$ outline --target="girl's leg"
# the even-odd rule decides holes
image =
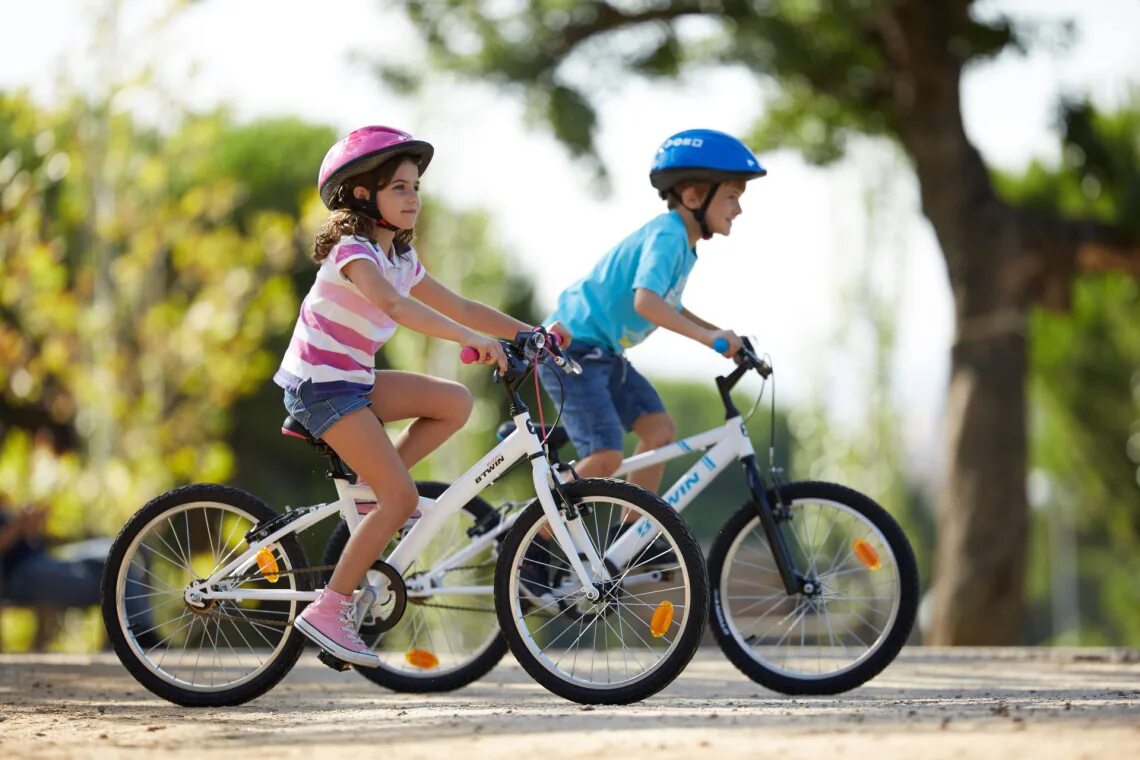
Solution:
[[[380,555],[383,549],[416,508],[418,495],[411,475],[374,413],[365,407],[352,412],[332,425],[322,437],[352,469],[373,486],[379,507],[363,518],[357,530],[353,532],[327,586],[339,594],[350,595],[367,570]]]
[[[395,443],[395,449],[406,469],[411,467],[433,451],[466,423],[473,407],[472,395],[465,386],[455,382],[409,372],[395,371],[378,371],[370,397],[374,414],[385,422],[414,419],[413,423],[399,435]],[[366,479],[378,493],[377,482],[364,475]]]

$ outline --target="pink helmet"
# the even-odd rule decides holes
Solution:
[[[434,150],[431,144],[414,138],[408,133],[387,126],[366,126],[353,131],[332,146],[326,154],[319,171],[318,187],[323,203],[329,208],[334,191],[346,178],[369,172],[394,155],[405,154],[416,163],[422,175],[432,158]]]

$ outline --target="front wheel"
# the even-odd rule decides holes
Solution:
[[[551,538],[549,519],[537,501],[523,512],[504,542],[495,572],[495,603],[501,628],[516,659],[535,680],[554,693],[582,704],[626,704],[649,697],[671,683],[693,657],[701,637],[708,606],[707,579],[700,547],[678,514],[653,494],[629,483],[605,479],[582,479],[563,485],[561,489],[576,510],[584,531],[599,557],[605,558],[609,547],[622,534],[622,525],[646,518],[648,527],[661,535],[622,568],[607,560],[609,580],[590,579],[601,593],[600,599],[588,600],[560,545]]]
[[[724,526],[710,550],[709,565],[713,634],[729,660],[753,681],[783,694],[814,695],[836,694],[857,687],[882,671],[897,655],[910,632],[918,605],[918,573],[910,545],[894,518],[870,498],[843,486],[819,482],[795,482],[780,488],[779,494],[788,513],[779,521],[797,576],[810,584],[810,591],[788,595],[781,578],[755,503],[745,504]],[[776,492],[770,492],[769,503],[776,505]]]

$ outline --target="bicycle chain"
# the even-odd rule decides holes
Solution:
[[[283,622],[279,620],[247,615],[231,615],[221,612],[211,610],[207,612],[194,612],[202,616],[215,619],[224,619],[247,623],[257,623],[271,627],[284,629],[293,621]],[[418,601],[410,598],[409,602],[421,607],[459,611],[478,612],[494,614],[494,609],[473,608],[454,605],[436,604]],[[281,570],[276,573],[277,576],[296,575],[303,573],[317,573],[335,570],[336,565],[324,565],[290,570]],[[236,585],[253,580],[267,580],[266,576],[260,570],[234,579]],[[473,566],[463,566],[452,568],[447,572],[484,569],[492,565],[484,564]]]

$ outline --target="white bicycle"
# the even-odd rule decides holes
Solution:
[[[446,489],[421,489],[420,518],[373,567],[354,595],[361,634],[383,658],[381,668],[356,670],[393,688],[427,691],[458,687],[483,675],[504,654],[499,630],[522,667],[550,691],[578,703],[630,703],[650,696],[673,681],[695,653],[708,610],[707,578],[699,546],[679,516],[655,495],[624,482],[602,479],[558,482],[518,390],[537,361],[547,357],[568,372],[581,371],[536,330],[504,343],[510,368],[498,379],[509,398],[516,430]],[[103,580],[102,613],[111,643],[121,662],[142,685],[164,699],[186,706],[235,705],[258,697],[278,683],[295,664],[306,642],[291,624],[305,604],[315,599],[330,566],[309,566],[296,535],[328,517],[339,516],[350,532],[359,522],[357,502],[376,498],[321,441],[313,440],[290,417],[282,432],[306,438],[328,457],[338,500],[278,513],[250,493],[221,485],[199,484],[175,489],[152,500],[129,519],[111,547]],[[494,511],[481,510],[476,495],[516,465],[529,460],[537,499],[513,518],[510,533]],[[638,529],[601,551],[607,531],[630,512],[638,517]],[[130,583],[131,596],[149,600],[151,623],[128,611],[128,573],[143,581]],[[339,670],[349,666],[322,651],[319,659]],[[649,547],[668,546],[667,563]],[[497,553],[494,574],[486,575],[487,560]],[[496,619],[485,608],[492,597]]]
[[[737,461],[743,466],[748,489],[740,509],[728,519],[713,543],[708,559],[712,632],[727,657],[750,679],[784,694],[834,694],[849,690],[874,677],[895,659],[911,631],[918,604],[918,572],[910,544],[895,520],[871,498],[839,484],[809,481],[782,483],[774,466],[770,483],[760,472],[744,421],[730,393],[746,373],[754,370],[766,380],[773,372],[746,339],[733,372],[715,380],[726,413],[723,425],[624,460],[616,474],[622,475],[656,464],[702,452],[702,456],[663,493],[668,505],[681,512],[717,477]],[[556,426],[545,434],[550,460],[563,479],[573,478],[572,465],[559,462],[559,449],[570,442],[565,430]],[[505,503],[497,513],[481,501],[477,509],[498,519],[497,530],[505,529],[528,502]],[[621,539],[620,527],[599,537],[600,552],[609,559],[611,543]],[[564,577],[570,570],[564,561],[551,563],[555,578]],[[666,547],[654,543],[646,554],[669,557]],[[515,423],[506,421],[500,429],[500,438],[514,433]]]

